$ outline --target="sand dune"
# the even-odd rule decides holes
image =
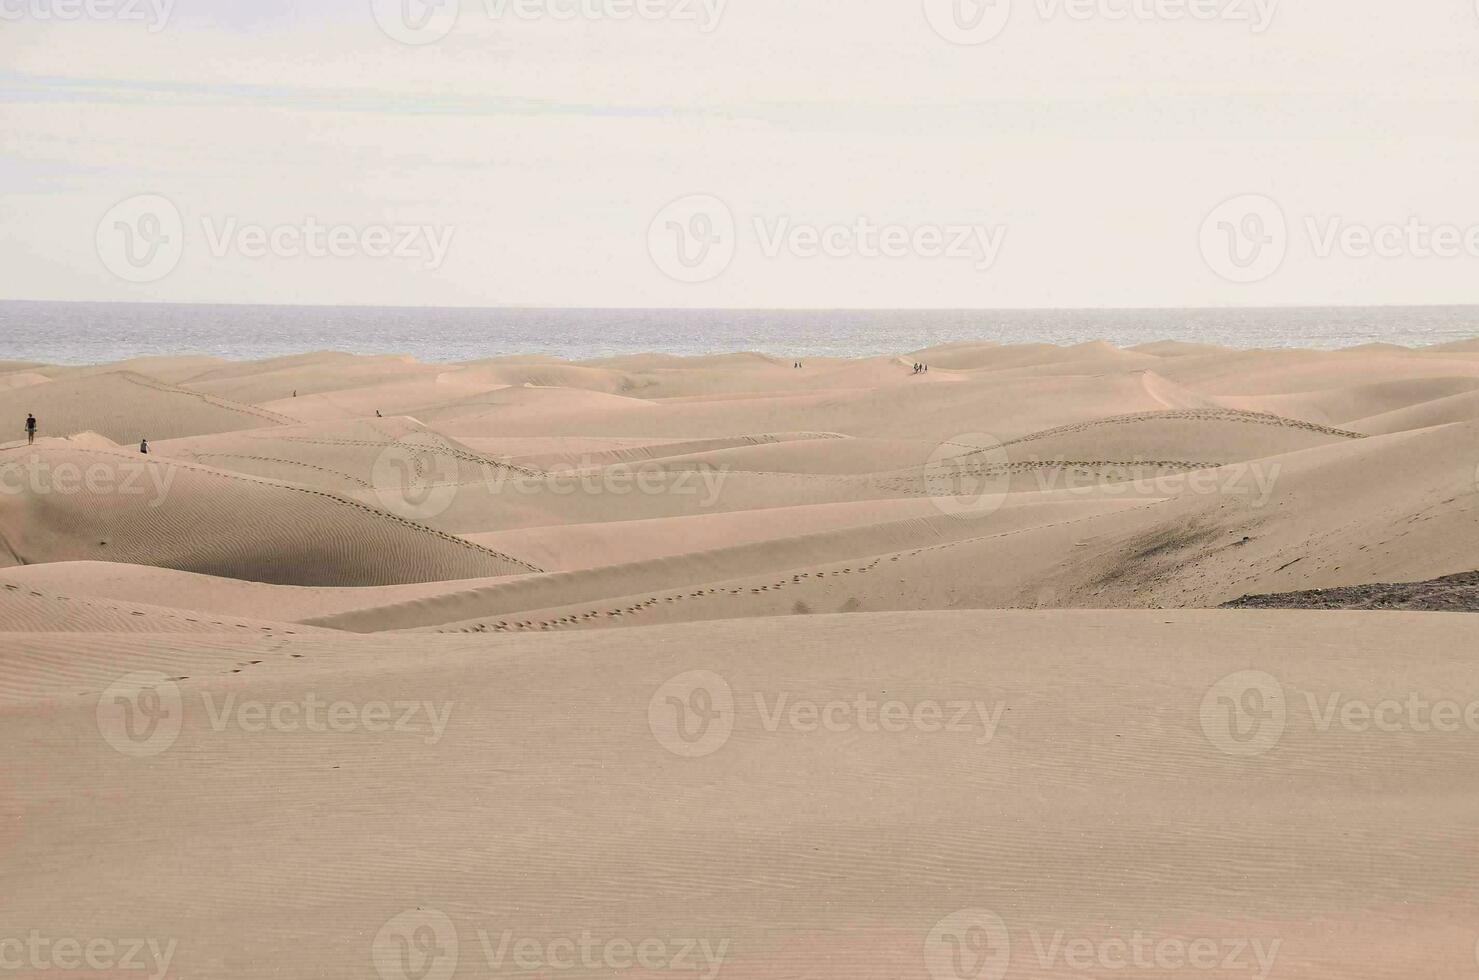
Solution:
[[[413,651],[397,640],[329,635],[160,637],[15,634],[4,650],[0,738],[23,753],[0,800],[8,836],[0,916],[53,936],[154,937],[172,952],[171,975],[296,976],[363,978],[409,945],[473,975],[492,971],[500,939],[520,940],[536,967],[589,936],[596,964],[560,972],[596,977],[613,939],[671,958],[688,948],[694,977],[932,980],[968,926],[1000,923],[1008,977],[1072,976],[1063,944],[1121,951],[1137,937],[1208,942],[1228,975],[1354,980],[1459,979],[1475,969],[1470,737],[1321,728],[1304,695],[1376,702],[1416,691],[1465,703],[1479,697],[1467,655],[1476,635],[1470,618],[1447,614],[1114,611],[831,616],[686,626],[558,637],[424,637]],[[1253,669],[1287,692],[1287,718],[1263,754],[1244,756],[1202,706],[1226,679]],[[725,725],[691,757],[664,714],[691,670],[720,693]],[[121,672],[153,672],[169,726],[127,742],[116,681]],[[880,723],[882,704],[938,706],[938,724]],[[301,707],[309,701],[350,706],[335,730],[308,730]],[[830,728],[792,711],[797,702],[830,710]],[[387,705],[383,731],[360,708]],[[1183,962],[1155,972],[1195,977]]]
[[[16,363],[0,376],[0,409],[15,427],[0,444],[0,737],[11,750],[0,794],[0,919],[56,938],[155,937],[170,976],[438,978],[484,975],[953,980],[986,975],[951,956],[1002,955],[1009,979],[1098,975],[1067,961],[1087,948],[1094,963],[1140,936],[1242,952],[1228,970],[1161,963],[1161,975],[1374,980],[1472,977],[1479,923],[1471,836],[1475,620],[1461,613],[1320,611],[1320,606],[1471,608],[1479,530],[1479,362],[1464,344],[1446,350],[1240,351],[1185,344],[1005,346],[983,341],[864,359],[647,355],[571,364],[544,357],[501,357],[454,366],[325,352],[241,364],[187,356],[81,368]],[[583,935],[648,951],[649,964],[564,963]],[[1456,730],[1402,713],[1442,701],[1455,704]],[[687,942],[697,967],[652,959]],[[41,438],[26,446],[20,420],[41,418]],[[528,970],[506,959],[520,938]]]
[[[283,401],[291,403],[278,407],[290,409],[283,414],[299,417],[292,409],[299,407],[292,397],[306,398],[394,382],[404,382],[413,377],[437,376],[443,372],[436,366],[418,364],[406,357],[372,357],[360,359],[343,356],[331,358],[319,358],[282,365],[273,370],[242,372],[213,371],[193,376],[181,385],[191,390],[239,402],[260,405]],[[332,363],[336,369],[328,371],[323,368]]]
[[[63,436],[85,430],[96,431],[119,443],[137,443],[141,438],[164,439],[289,423],[291,419],[263,409],[196,393],[126,369],[75,377],[67,376],[53,382],[0,391],[0,416],[14,421],[13,438],[23,435],[21,424],[29,412],[38,418],[42,435]]]
[[[728,450],[747,450],[757,446],[811,442],[821,439],[842,438],[833,433],[764,433],[713,439],[683,440],[666,440],[654,443],[636,443],[615,448],[593,451],[587,446],[580,452],[546,453],[522,456],[520,462],[545,469],[598,467],[624,463],[637,463],[652,460],[698,460],[708,454],[721,453]]]
[[[1348,426],[1354,430],[1375,435],[1391,433],[1473,420],[1479,417],[1479,389],[1466,387],[1457,393],[1443,397],[1437,397],[1349,421]]]
[[[189,380],[202,373],[222,369],[230,363],[218,358],[202,355],[177,355],[173,356],[147,356],[133,358],[111,364],[93,365],[37,366],[37,370],[55,379],[77,379],[118,372],[132,372],[166,384],[175,385]]]
[[[655,519],[541,527],[466,535],[469,539],[493,549],[520,554],[552,571],[592,568],[721,549],[763,541],[797,538],[840,528],[872,528],[901,521],[940,518],[936,501],[922,497],[770,508],[760,513],[751,510]],[[1063,510],[1062,504],[1070,504],[1075,511],[1094,508],[1096,503],[1065,500],[1060,497],[1048,501],[1054,510]],[[1044,506],[1037,498],[1051,495],[1036,495],[1013,502],[1014,508],[1027,505]]]
[[[1240,595],[1464,572],[1474,480],[1466,456],[1479,364],[1460,353],[1371,347],[1343,352],[1239,351],[1160,343],[1124,353],[1102,343],[1066,347],[960,343],[900,356],[792,361],[752,354],[691,358],[646,356],[570,365],[547,358],[502,358],[449,367],[326,352],[238,365],[200,358],[137,361],[176,383],[106,366],[86,372],[25,365],[22,373],[57,379],[0,392],[17,417],[36,410],[44,428],[33,458],[10,442],[8,464],[140,466],[129,454],[136,430],[148,428],[155,452],[141,477],[175,474],[166,500],[39,492],[21,484],[0,500],[6,554],[11,564],[108,561],[252,583],[328,590],[284,601],[284,619],[350,617],[351,628],[429,628],[486,619],[484,605],[446,597],[493,592],[486,614],[512,614],[644,604],[666,590],[736,589],[749,600],[721,603],[723,614],[753,617],[804,609],[913,609],[1038,605],[1214,605]],[[834,564],[902,565],[906,586],[832,594]],[[202,607],[261,612],[264,600],[184,588]],[[442,583],[428,592],[328,598],[336,590]],[[985,520],[959,522],[959,501],[988,503]],[[143,583],[99,597],[144,601],[156,583]],[[927,383],[909,367],[918,357],[951,382]],[[426,601],[437,609],[411,615],[367,613]],[[765,586],[798,575],[782,604]],[[509,576],[520,581],[469,589],[455,583]],[[685,605],[682,617],[719,615],[704,602]]]
[[[266,583],[327,586],[383,585],[531,571],[530,566],[388,512],[326,491],[228,472],[158,456],[143,457],[128,452],[40,446],[9,451],[1,462],[7,493],[0,497],[0,564],[101,560],[151,565]]]
[[[284,636],[316,631],[310,627],[237,615],[223,615],[216,611],[189,611],[158,605],[104,599],[89,591],[87,582],[68,578],[60,591],[47,590],[32,584],[0,581],[0,633],[69,632],[95,634],[162,633],[212,633]],[[80,595],[76,585],[82,585],[84,591]]]
[[[413,599],[473,589],[511,578],[504,576],[384,586],[346,587],[317,587],[267,584],[154,566],[100,561],[67,561],[0,568],[0,583],[54,595],[67,594],[137,606],[149,605],[171,609],[286,623],[385,606]]]
[[[1371,382],[1290,394],[1248,397],[1224,396],[1222,401],[1231,407],[1301,419],[1317,424],[1338,425],[1379,414],[1417,407],[1427,403],[1479,388],[1479,378],[1438,376],[1410,380]]]
[[[0,390],[5,390],[28,387],[40,384],[48,384],[53,380],[40,373],[22,370],[0,373]]]
[[[1120,459],[1159,457],[1204,462],[1223,462],[1271,456],[1360,437],[1358,433],[1266,414],[1219,410],[1174,410],[1096,420],[1048,430],[1003,443],[1008,458],[1049,459],[1089,459],[1097,457]]]

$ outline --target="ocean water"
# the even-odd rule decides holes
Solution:
[[[1062,310],[704,310],[310,307],[0,301],[0,359],[70,364],[108,362],[141,355],[200,353],[235,359],[251,359],[317,350],[409,354],[423,361],[461,361],[507,354],[545,354],[575,360],[642,352],[688,355],[754,350],[784,356],[857,356],[908,352],[952,340],[1069,344],[1102,339],[1121,346],[1171,339],[1241,348],[1286,347],[1333,349],[1377,342],[1420,347],[1479,336],[1479,306]]]

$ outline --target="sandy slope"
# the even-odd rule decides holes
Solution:
[[[531,566],[385,511],[323,490],[269,480],[152,455],[39,444],[10,450],[0,462],[7,480],[7,492],[0,496],[0,565],[107,560],[151,565],[267,583],[327,586],[381,585],[526,572]]]
[[[42,436],[64,436],[84,430],[96,431],[119,443],[137,444],[141,437],[160,440],[198,434],[222,432],[287,423],[290,419],[267,410],[192,392],[133,371],[119,370],[78,377],[66,376],[53,382],[0,391],[0,415],[15,426],[6,432],[6,439],[23,437],[23,421],[29,412],[37,417]]]
[[[105,561],[69,561],[0,568],[0,587],[16,585],[24,592],[38,591],[50,596],[68,593],[130,606],[150,604],[216,616],[234,616],[267,621],[296,622],[305,619],[340,614],[489,585],[510,578],[506,576],[397,585],[338,588],[267,584],[152,566]],[[0,628],[16,630],[22,628],[11,623]]]
[[[1470,978],[1479,970],[1473,750],[1479,724],[1472,652],[1479,621],[1461,614],[1207,609],[1248,594],[1309,605],[1474,571],[1479,553],[1479,359],[1472,350],[1237,351],[1195,345],[956,345],[857,360],[745,354],[568,362],[523,356],[445,366],[327,352],[231,364],[204,357],[142,359],[89,368],[4,364],[0,413],[13,428],[0,440],[0,973],[17,939],[153,940],[171,961],[161,977],[617,977],[633,980],[966,980],[1151,975],[1167,977]],[[1133,970],[1113,966],[1133,942],[1199,944],[1214,968],[1166,959]],[[859,699],[890,701],[889,726],[857,719]],[[26,974],[76,976],[63,950]],[[42,439],[28,447],[20,430],[26,411],[42,419]],[[1443,731],[1431,705],[1449,701],[1458,727]]]
[[[1154,976],[1298,977],[1302,980],[1455,980],[1473,975],[1479,869],[1472,846],[1473,732],[1365,731],[1318,721],[1328,698],[1472,703],[1479,695],[1468,652],[1479,637],[1474,619],[1450,614],[1112,611],[893,614],[709,624],[573,636],[428,638],[413,648],[381,638],[12,634],[2,653],[0,736],[12,750],[0,802],[1,922],[52,937],[152,937],[173,953],[169,976],[398,978],[400,943],[431,950],[459,976],[526,975],[939,980],[953,945],[1005,930],[1006,977],[1113,975],[1069,968],[1061,945],[1070,941],[1112,961],[1135,939],[1201,941],[1237,969],[1210,971],[1167,957]],[[1249,743],[1232,738],[1224,701],[1247,670],[1263,671],[1286,714],[1282,730],[1258,724]],[[151,671],[167,719],[160,736],[125,740],[122,707],[143,705],[134,689],[109,688],[121,673]],[[683,742],[673,726],[694,672],[719,701],[713,739]],[[669,969],[607,968],[600,959],[613,940],[642,944]],[[505,931],[528,942],[529,970],[490,964]],[[596,951],[590,969],[556,940],[585,936]],[[101,733],[153,754],[122,755]],[[325,722],[333,702],[346,705],[335,732]],[[323,731],[307,730],[310,698]]]
[[[1215,605],[1243,594],[1439,576],[1468,570],[1475,480],[1469,459],[1479,361],[1460,351],[1410,351],[1383,345],[1342,352],[1240,351],[1177,345],[1051,347],[961,343],[887,358],[790,360],[747,353],[699,358],[633,357],[571,365],[545,358],[501,358],[465,365],[422,365],[405,358],[316,353],[238,365],[201,358],[151,359],[89,369],[17,365],[15,375],[37,382],[0,391],[15,417],[37,411],[44,435],[35,450],[0,443],[0,550],[11,564],[106,561],[184,571],[223,581],[158,604],[259,614],[265,592],[234,594],[231,580],[336,590],[427,583],[426,592],[297,595],[269,619],[350,617],[354,629],[458,627],[521,613],[523,622],[618,619],[760,616],[806,611],[1014,606]],[[147,494],[47,492],[22,479],[36,465],[140,469]],[[837,591],[831,578],[890,565],[896,579]],[[142,579],[99,596],[149,603],[158,584]],[[756,597],[724,602],[666,602],[673,591]],[[145,467],[127,442],[148,428],[154,453]],[[468,589],[462,582],[513,574],[520,581]],[[960,522],[959,505],[985,500],[985,512]],[[911,373],[915,359],[932,364],[929,377]]]

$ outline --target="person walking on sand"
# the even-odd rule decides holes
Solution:
[[[140,453],[145,455],[149,454],[148,442],[146,438],[141,439],[140,448]]]
[[[25,425],[25,429],[27,436],[28,444],[34,444],[37,428],[37,421],[33,414],[28,413]]]

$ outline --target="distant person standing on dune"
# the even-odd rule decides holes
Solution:
[[[141,439],[140,448],[140,452],[145,455],[149,454],[148,442],[146,438]]]
[[[28,414],[25,424],[25,430],[27,434],[28,444],[34,444],[37,427],[37,421],[33,414]]]

